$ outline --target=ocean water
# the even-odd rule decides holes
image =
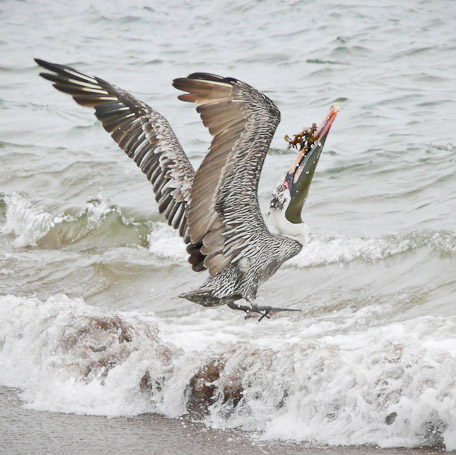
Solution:
[[[50,421],[62,413],[75,417],[76,427],[98,416],[143,419],[155,415],[150,425],[138,427],[152,432],[158,415],[174,419],[188,418],[211,430],[240,431],[248,438],[314,446],[436,447],[456,451],[456,35],[456,3],[452,1],[352,2],[316,1],[130,1],[5,1],[0,2],[0,279],[0,390],[21,422]],[[302,215],[311,230],[311,242],[260,289],[258,303],[302,309],[300,313],[281,314],[259,323],[225,307],[205,309],[176,296],[201,285],[207,276],[193,273],[187,264],[184,243],[159,215],[150,184],[101,127],[89,108],[85,110],[41,78],[33,57],[70,65],[127,89],[167,117],[193,163],[199,165],[211,141],[193,106],[180,102],[171,80],[200,70],[235,77],[261,90],[276,102],[283,115],[263,171],[259,192],[262,207],[266,210],[273,186],[295,157],[282,138],[322,119],[333,102],[338,102],[341,110],[327,141]],[[0,432],[6,432],[11,422],[2,414]]]

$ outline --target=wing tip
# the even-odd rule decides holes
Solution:
[[[234,84],[238,82],[240,82],[236,79],[231,77],[226,77],[218,75],[212,73],[198,72],[194,72],[196,73],[191,73],[186,79],[200,80],[213,82]]]
[[[39,75],[41,77],[52,82],[56,82],[55,81],[56,76],[53,74],[45,72],[40,72]]]
[[[34,58],[34,61],[40,66],[46,69],[51,71],[58,72],[58,71],[61,66],[61,65],[37,58]]]
[[[206,82],[211,82],[226,85],[235,85],[241,81],[231,77],[225,77],[210,73],[199,72],[195,72],[183,78],[177,78],[173,80],[172,85],[176,88],[180,90],[187,91],[186,89],[190,80],[196,80]]]

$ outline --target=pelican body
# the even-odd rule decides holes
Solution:
[[[194,73],[185,78],[174,79],[173,86],[186,93],[179,95],[180,100],[196,103],[198,112],[213,138],[210,149],[196,173],[167,120],[160,114],[125,91],[97,77],[82,73],[70,67],[36,59],[37,63],[49,71],[39,75],[52,82],[55,88],[71,95],[77,103],[94,108],[96,116],[118,144],[136,163],[152,184],[159,210],[184,239],[192,268],[196,272],[208,270],[210,277],[201,288],[180,296],[205,307],[226,304],[231,308],[245,311],[248,315],[259,313],[262,318],[278,311],[291,309],[255,305],[258,286],[272,276],[285,261],[298,254],[308,239],[308,228],[301,220],[301,211],[329,130],[337,114],[337,109],[333,107],[313,136],[309,146],[303,148],[289,170],[279,181],[273,192],[268,215],[269,230],[260,212],[258,200],[258,184],[262,167],[274,133],[280,120],[280,111],[270,99],[249,85],[238,80],[205,73]],[[250,306],[234,303],[240,299],[248,300]]]

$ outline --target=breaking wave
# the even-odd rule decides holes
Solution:
[[[382,447],[445,444],[447,449],[456,449],[456,360],[456,317],[423,317],[357,330],[355,325],[334,335],[327,331],[328,322],[320,318],[304,324],[284,318],[268,321],[268,326],[247,321],[241,325],[213,310],[181,318],[158,319],[152,312],[110,312],[87,305],[82,299],[71,299],[63,295],[55,295],[46,301],[12,296],[0,296],[0,384],[21,388],[21,397],[28,407],[40,410],[111,416],[129,416],[152,412],[174,417],[187,414],[215,428],[239,428],[260,433],[263,438],[278,438],[322,444],[376,444]],[[352,314],[353,320],[366,318],[367,307]]]
[[[35,246],[39,248],[52,249],[57,249],[89,240],[103,240],[103,244],[114,246],[133,245],[146,245],[150,222],[142,220],[136,221],[124,215],[118,207],[109,203],[101,198],[95,198],[88,200],[82,209],[69,209],[62,212],[52,213],[18,193],[5,197],[6,209],[6,220],[0,232],[13,236],[12,245],[16,247]]]
[[[99,247],[139,246],[146,248],[155,256],[185,263],[187,258],[182,240],[175,231],[164,222],[153,219],[136,219],[126,216],[120,207],[110,204],[101,198],[95,198],[88,201],[82,209],[51,213],[20,194],[5,196],[6,212],[6,220],[0,232],[11,235],[13,247],[33,246],[48,249],[58,249],[66,246],[79,244],[85,241],[93,247],[95,238]],[[300,254],[286,263],[284,267],[310,267],[361,260],[370,263],[398,255],[425,249],[440,257],[454,256],[456,252],[456,233],[444,230],[425,230],[402,233],[394,233],[378,237],[319,236],[312,235],[310,243],[304,247]]]

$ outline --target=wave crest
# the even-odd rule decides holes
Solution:
[[[176,232],[164,222],[144,219],[139,220],[126,216],[120,208],[99,198],[89,200],[82,209],[73,212],[50,213],[18,193],[5,197],[6,207],[6,220],[1,230],[3,234],[13,235],[12,243],[14,247],[34,246],[47,249],[56,249],[79,243],[89,248],[129,246],[135,245],[147,248],[155,256],[172,260],[179,263],[185,263],[187,258],[184,244]],[[305,268],[360,260],[371,263],[401,254],[411,253],[424,249],[439,257],[453,257],[456,253],[456,233],[445,230],[425,230],[402,233],[393,233],[378,237],[312,236],[310,242],[304,247],[299,255],[287,262],[286,266]]]
[[[5,197],[6,209],[6,220],[1,233],[13,235],[12,246],[17,247],[36,246],[40,248],[51,249],[57,249],[83,241],[93,244],[108,244],[112,246],[119,246],[137,244],[144,246],[147,244],[147,234],[150,229],[147,221],[137,222],[126,217],[117,206],[110,204],[102,198],[95,198],[88,200],[83,208],[78,210],[66,210],[65,212],[51,213],[47,211],[20,194],[16,193]]]
[[[385,259],[393,256],[426,248],[439,256],[451,256],[456,255],[456,234],[447,230],[430,231],[415,231],[408,233],[389,234],[378,238],[371,238],[336,236],[323,236],[319,237],[313,236],[309,244],[304,247],[299,255],[291,259],[287,264],[299,267],[307,267],[325,265],[333,263],[342,263],[360,260],[370,263]]]
[[[33,409],[114,416],[158,412],[170,417],[189,414],[216,428],[236,428],[263,433],[263,437],[315,442],[321,444],[375,444],[385,447],[447,444],[447,448],[454,448],[456,420],[454,396],[456,369],[455,318],[423,317],[359,331],[347,331],[336,336],[310,337],[300,333],[299,323],[283,322],[283,330],[296,332],[293,338],[283,342],[261,330],[253,340],[229,337],[231,330],[241,330],[228,322],[207,345],[207,320],[188,326],[158,319],[151,313],[111,313],[87,305],[81,300],[58,295],[45,301],[8,296],[0,298],[0,383],[22,389],[22,397]],[[183,337],[193,341],[180,346],[174,342]]]

